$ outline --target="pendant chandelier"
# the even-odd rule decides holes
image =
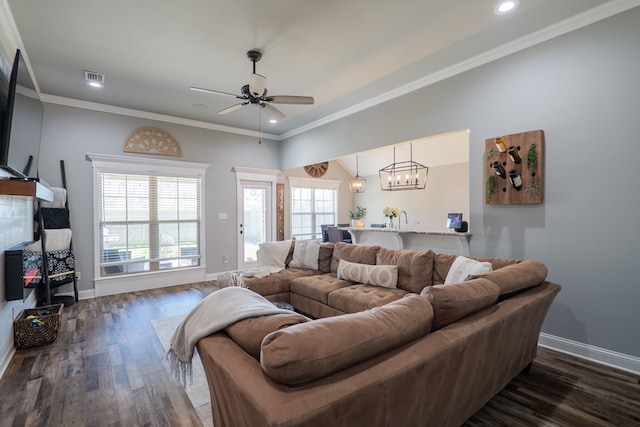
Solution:
[[[382,191],[391,191],[412,190],[425,189],[428,172],[428,167],[414,161],[412,157],[412,144],[410,144],[410,161],[396,162],[395,145],[393,149],[393,163],[379,170],[380,183]]]
[[[366,179],[360,176],[359,177],[358,164],[358,155],[356,155],[356,177],[349,179],[349,187],[352,193],[364,193],[366,184]]]

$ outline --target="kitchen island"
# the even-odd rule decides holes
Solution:
[[[451,254],[469,256],[469,243],[472,233],[468,232],[459,233],[454,231],[438,231],[414,229],[400,229],[357,227],[341,227],[340,229],[349,231],[352,237],[353,244],[377,245],[392,249],[404,249],[423,250],[430,249],[438,253],[447,253]]]

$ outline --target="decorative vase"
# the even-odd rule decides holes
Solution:
[[[391,229],[395,229],[394,217],[388,217],[388,219],[387,228]]]
[[[357,228],[365,227],[364,226],[364,224],[362,220],[360,219],[352,219],[351,222],[351,226]]]

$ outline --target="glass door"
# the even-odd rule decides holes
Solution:
[[[273,240],[273,227],[272,220],[273,216],[272,199],[272,182],[248,181],[240,181],[240,193],[239,202],[241,205],[238,210],[239,214],[238,222],[239,226],[238,243],[239,252],[238,257],[238,269],[242,270],[257,267],[257,251],[260,243]]]

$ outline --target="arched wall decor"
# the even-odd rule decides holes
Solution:
[[[159,128],[151,127],[143,127],[135,130],[129,135],[125,141],[123,148],[123,152],[163,155],[181,157],[183,156],[181,145],[170,133]]]

